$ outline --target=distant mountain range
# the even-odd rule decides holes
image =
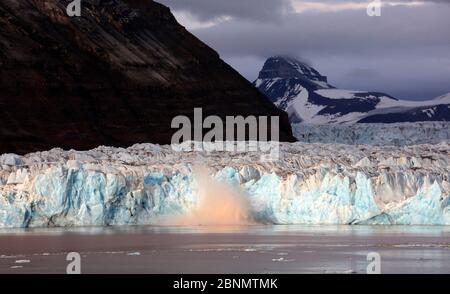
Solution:
[[[327,78],[312,67],[295,59],[287,57],[271,57],[265,63],[254,84],[261,92],[271,99],[275,105],[288,113],[291,123],[332,124],[381,123],[415,122],[424,121],[450,121],[450,93],[446,95],[427,101],[414,101],[400,100],[383,93],[337,89],[329,83]]]

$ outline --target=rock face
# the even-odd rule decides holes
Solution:
[[[291,123],[330,124],[380,123],[420,122],[427,121],[450,121],[450,94],[427,101],[412,101],[400,100],[383,93],[337,89],[328,83],[327,78],[323,76],[315,69],[297,60],[286,57],[273,57],[268,59],[254,84],[262,93],[266,95],[280,108],[288,112]]]
[[[293,141],[287,116],[256,90],[242,77],[219,58],[218,54],[179,25],[167,7],[150,0],[82,0],[82,17],[69,18],[64,11],[71,0],[1,0],[0,8],[0,153],[12,152],[21,154],[55,147],[81,149],[89,149],[100,145],[127,146],[140,142],[169,143],[175,130],[171,129],[171,121],[177,114],[192,117],[195,107],[202,107],[204,116],[215,114],[223,117],[227,115],[264,115],[281,117],[280,140]]]
[[[266,61],[262,70],[260,71],[257,83],[258,88],[265,94],[275,102],[277,102],[281,95],[285,94],[283,87],[279,83],[278,87],[273,87],[269,82],[275,82],[282,81],[295,84],[301,85],[306,88],[315,89],[322,89],[335,88],[328,84],[328,80],[326,76],[322,76],[318,71],[304,63],[298,61],[294,59],[286,57],[272,57]],[[267,92],[264,90],[270,90]]]

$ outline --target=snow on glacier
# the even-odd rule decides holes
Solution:
[[[300,123],[292,124],[293,134],[300,142],[315,143],[344,144],[358,144],[382,146],[388,145],[393,146],[415,145],[422,144],[438,144],[444,142],[450,143],[450,122],[415,122],[417,123],[371,124],[337,125],[320,125]]]
[[[230,205],[239,214],[243,209],[236,209],[236,202],[222,201],[229,194],[239,195],[248,206],[244,205],[248,222],[276,224],[395,224],[450,225],[450,144],[404,146],[400,147],[381,147],[365,145],[282,143],[280,147],[280,160],[273,162],[261,162],[259,153],[252,152],[173,152],[171,147],[148,144],[138,144],[127,149],[102,146],[90,151],[65,151],[58,149],[21,156],[10,154],[0,155],[0,227],[102,226],[109,225],[160,224],[165,220],[177,220],[195,213],[210,215],[204,218],[195,218],[199,223],[213,221],[216,214],[227,219],[235,211],[224,213]],[[202,192],[211,197],[201,210]],[[212,179],[206,191],[201,192],[206,177]],[[194,170],[201,165],[207,172],[199,176]]]

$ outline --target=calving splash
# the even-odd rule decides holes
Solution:
[[[20,156],[9,154],[0,156],[0,227],[98,226],[113,225],[159,224],[193,225],[210,224],[239,224],[253,222],[272,224],[357,224],[450,225],[450,144],[396,147],[356,146],[328,144],[280,144],[280,160],[275,162],[261,162],[256,152],[185,152],[175,152],[168,146],[141,144],[125,149],[121,148],[101,147],[86,152],[66,151],[59,149]],[[194,167],[200,160],[204,168],[199,171]]]
[[[183,225],[187,226],[208,225],[240,225],[252,223],[251,216],[249,212],[249,206],[248,199],[242,191],[236,187],[233,187],[212,177],[206,167],[199,165],[194,165],[193,171],[194,179],[193,183],[194,189],[196,195],[194,203],[183,215],[175,215],[163,216],[155,222],[161,225]]]

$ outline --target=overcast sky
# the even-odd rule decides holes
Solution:
[[[382,15],[378,17],[369,17],[365,11],[370,0],[160,0],[156,0],[171,7],[178,21],[199,38],[218,51],[223,59],[230,64],[249,80],[253,81],[267,58],[274,55],[289,55],[307,62],[329,78],[330,83],[340,88],[386,92],[398,98],[419,100],[428,99],[450,92],[450,0],[383,0]]]

